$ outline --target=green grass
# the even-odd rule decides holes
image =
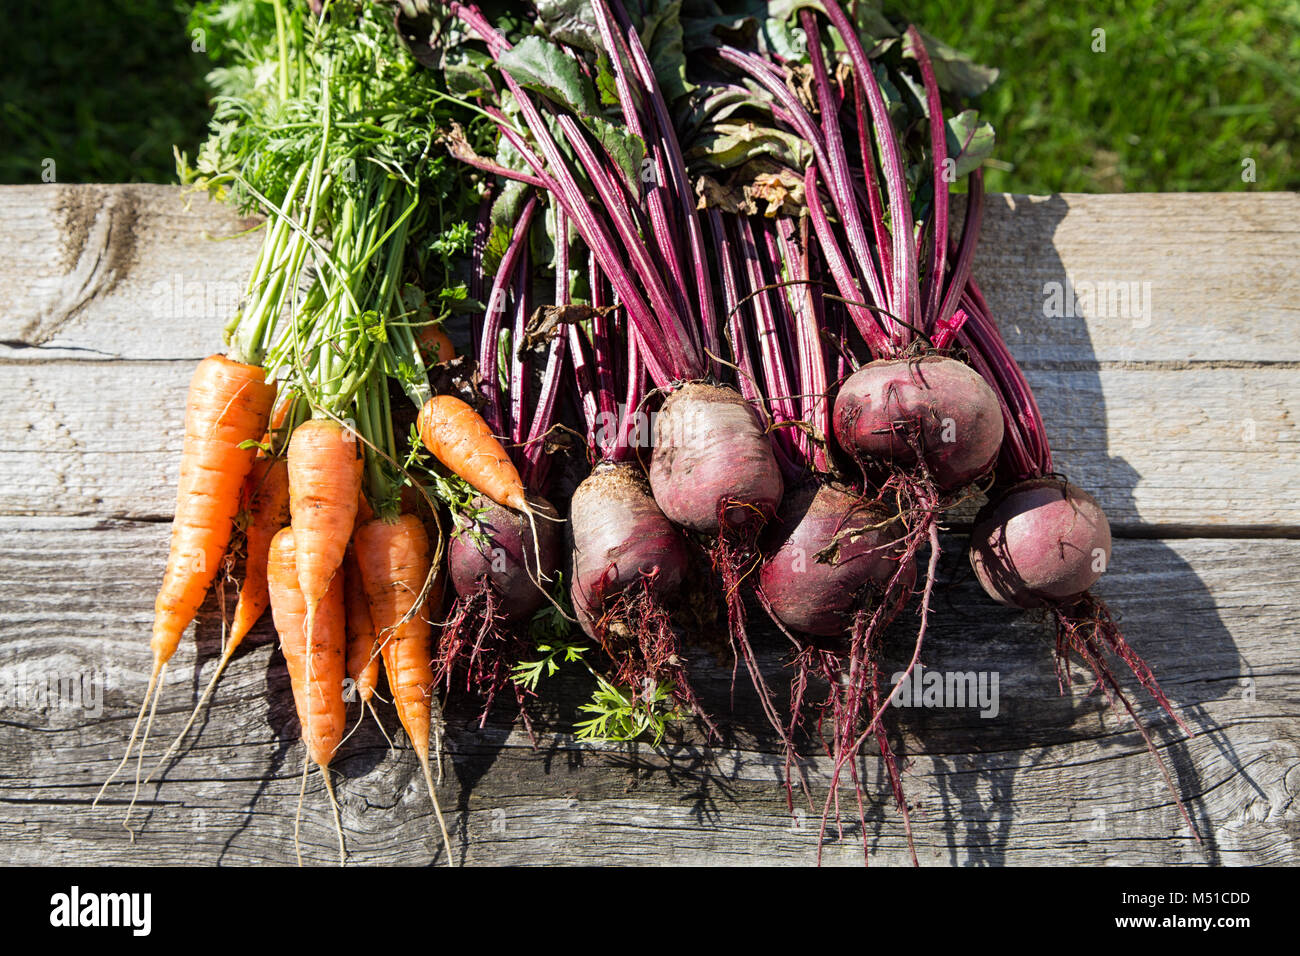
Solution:
[[[1300,127],[1300,0],[1096,0],[904,0],[920,25],[1003,73],[981,104],[998,130],[997,168],[988,173],[991,190],[1040,193],[1060,191],[1177,191],[1300,188],[1295,130]],[[201,80],[207,60],[192,49],[180,0],[9,0],[0,63],[0,182],[40,182],[43,159],[54,159],[58,182],[173,181],[172,144],[193,153],[206,125],[207,108]],[[1092,52],[1094,29],[1105,29],[1106,53]],[[1242,181],[1242,160],[1254,159],[1256,182]]]
[[[173,143],[193,154],[206,129],[208,109],[201,75],[208,69],[206,57],[192,50],[193,39],[185,32],[186,6],[176,0],[5,0],[6,21],[0,39],[0,183],[39,183],[50,159],[57,182],[174,182]]]
[[[929,32],[1003,72],[981,105],[998,132],[996,158],[1012,168],[990,170],[985,183],[990,190],[1035,193],[1055,192],[1279,190],[1300,188],[1296,132],[1300,125],[1300,0],[1099,0],[1087,3],[1046,0],[901,0],[915,19]],[[1242,182],[1243,159],[1255,160],[1255,183]],[[1104,29],[1106,52],[1092,52],[1094,29]]]

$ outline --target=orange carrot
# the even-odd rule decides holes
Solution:
[[[364,709],[368,709],[392,750],[393,743],[374,708],[373,700],[377,685],[381,655],[379,640],[371,619],[369,604],[356,560],[354,545],[350,541],[343,561],[345,600],[348,638],[347,649],[347,676],[352,682],[352,688],[361,701]],[[374,511],[364,493],[359,495],[355,528],[374,518]]]
[[[213,354],[199,363],[189,385],[177,501],[168,560],[156,603],[152,640],[153,666],[146,693],[123,758],[95,797],[95,804],[129,758],[147,708],[151,721],[161,672],[176,649],[183,631],[191,623],[221,566],[241,501],[241,491],[254,459],[255,447],[241,448],[242,443],[256,441],[265,433],[276,389],[265,381],[265,369]],[[139,766],[149,733],[148,724],[137,757],[136,796],[139,788]]]
[[[456,350],[450,337],[445,331],[440,324],[430,324],[421,328],[417,334],[417,342],[422,357],[426,365],[450,361],[456,357]]]
[[[271,539],[278,530],[289,523],[289,500],[287,466],[283,458],[274,458],[266,451],[259,451],[246,483],[245,496],[249,518],[245,531],[245,570],[236,607],[233,613],[227,655],[232,653],[269,606],[266,578],[266,559]],[[262,440],[269,449],[274,437],[272,432],[281,427],[294,402],[291,397],[281,401],[273,411],[269,430]]]
[[[219,569],[229,543],[244,484],[253,463],[256,448],[240,448],[241,443],[258,441],[265,434],[276,387],[266,383],[264,370],[214,354],[199,364],[190,386],[176,510],[169,559],[156,605],[152,645],[155,657],[165,662],[175,651],[182,633],[193,619]]]
[[[479,492],[501,505],[525,512],[530,512],[524,487],[516,468],[484,419],[470,406],[461,399],[448,395],[438,395],[428,400],[418,415],[418,428],[421,441],[435,458]]]
[[[374,511],[364,493],[359,493],[358,498],[357,513],[354,522],[354,528],[370,520],[375,516]]]
[[[432,713],[431,696],[434,683],[432,633],[429,615],[440,612],[443,586],[441,575],[435,575],[423,605],[417,605],[432,571],[427,532],[418,517],[408,514],[389,522],[378,518],[361,525],[355,532],[353,545],[371,611],[371,618],[381,643],[382,658],[398,714],[420,762],[448,856],[448,865],[453,865],[450,840],[436,794],[429,763],[429,738]]]
[[[344,560],[344,584],[348,634],[347,651],[347,675],[353,682],[354,688],[363,705],[369,707],[377,685],[379,660],[379,643],[372,623],[369,605],[353,549],[349,547]]]
[[[343,738],[346,720],[343,693],[346,645],[343,581],[337,575],[326,590],[317,608],[312,632],[307,631],[307,603],[298,581],[298,558],[295,531],[287,527],[275,535],[270,546],[267,565],[268,587],[273,618],[286,664],[308,757],[321,769],[335,814],[341,862],[345,853],[337,806],[327,767]],[[294,840],[297,846],[297,821]]]
[[[291,522],[295,535],[299,582],[306,603],[307,627],[311,633],[316,609],[341,565],[356,517],[363,465],[354,433],[328,419],[313,419],[302,424],[292,434],[288,450],[288,470]]]
[[[259,457],[254,462],[249,478],[249,520],[245,531],[246,553],[244,578],[237,604],[233,613],[227,654],[232,653],[269,605],[266,571],[266,562],[271,539],[290,519],[287,462],[282,458],[276,459]]]
[[[167,762],[186,737],[198,715],[211,697],[221,676],[245,637],[269,605],[267,578],[267,557],[272,537],[289,522],[289,497],[286,461],[259,456],[254,462],[246,484],[249,520],[245,532],[246,551],[244,579],[232,618],[231,630],[216,669],[186,723],[145,780],[149,782]]]

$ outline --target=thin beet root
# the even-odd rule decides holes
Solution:
[[[1195,734],[1177,714],[1146,663],[1125,641],[1104,602],[1086,592],[1074,604],[1053,606],[1056,625],[1056,655],[1058,679],[1063,691],[1069,684],[1068,655],[1072,651],[1092,673],[1096,684],[1105,693],[1112,708],[1126,712],[1141,735],[1148,750],[1154,758],[1183,818],[1199,843],[1202,839],[1148,730],[1116,679],[1105,658],[1107,650],[1125,662],[1141,684],[1159,705],[1189,737]]]
[[[768,518],[756,508],[743,509],[733,500],[724,498],[719,504],[719,523],[722,530],[715,538],[708,555],[720,585],[727,619],[730,650],[735,660],[744,663],[764,714],[789,756],[794,750],[793,742],[779,713],[747,632],[747,612],[744,601],[745,585],[754,586],[763,559],[757,541]],[[731,518],[723,518],[728,514],[748,514],[748,521],[740,523]],[[787,779],[787,799],[791,801],[791,782]],[[754,589],[761,601],[761,589]],[[733,667],[733,698],[735,672]]]
[[[439,638],[433,663],[435,684],[442,684],[450,691],[458,684],[456,673],[463,674],[465,691],[478,697],[483,706],[480,716],[480,726],[484,725],[499,694],[508,689],[513,695],[526,731],[533,737],[532,723],[527,709],[529,695],[525,688],[513,679],[512,668],[534,651],[533,645],[513,627],[502,609],[498,592],[484,579],[480,587],[457,599]]]
[[[974,369],[957,360],[932,353],[918,359],[891,359],[874,361],[862,367],[845,381],[836,398],[833,415],[833,431],[842,449],[856,457],[908,469],[923,459],[926,470],[940,491],[961,488],[991,468],[997,457],[1005,429],[997,395]]]

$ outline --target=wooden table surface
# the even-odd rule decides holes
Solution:
[[[984,720],[974,709],[898,709],[890,713],[922,864],[1295,864],[1300,830],[1300,637],[1300,434],[1300,197],[1292,194],[991,196],[975,271],[1040,400],[1060,469],[1098,496],[1116,532],[1112,567],[1098,588],[1197,736],[1186,741],[1145,696],[1136,697],[1205,840],[1192,840],[1139,736],[1079,680],[1062,696],[1053,671],[1050,627],[1042,617],[993,607],[969,578],[960,514],[949,524],[925,666],[998,675],[998,715]],[[0,187],[0,597],[0,862],[82,864],[291,863],[302,753],[282,661],[264,619],[223,680],[207,720],[161,783],[143,788],[134,845],[120,825],[130,788],[117,786],[96,809],[90,802],[121,753],[148,676],[151,610],[165,555],[177,472],[185,389],[195,361],[219,347],[220,329],[237,303],[259,241],[229,209],[165,186]],[[447,703],[447,769],[441,791],[461,863],[813,863],[818,831],[809,813],[787,813],[777,752],[742,676],[736,691],[737,733],[715,747],[687,725],[661,748],[580,745],[564,731],[585,688],[576,680],[543,720],[536,749],[506,713],[480,730],[472,703],[454,697]],[[367,720],[334,762],[352,863],[442,863],[417,765],[408,748],[392,752]],[[158,744],[176,733],[215,664],[221,618],[211,602],[169,667],[153,735]],[[878,759],[864,759],[872,864],[907,862],[900,817],[883,792]],[[302,832],[306,860],[332,864],[336,848],[319,775],[308,782]],[[728,708],[730,668],[701,660],[699,691],[716,710]],[[824,863],[861,864],[861,834],[855,825],[828,840]],[[781,642],[756,627],[765,666],[776,681],[784,671]],[[887,663],[901,665],[911,647],[905,620],[891,632]],[[813,761],[808,776],[824,793],[829,766]]]

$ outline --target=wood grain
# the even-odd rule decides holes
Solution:
[[[1231,527],[1248,527],[1274,535],[1300,532],[1300,501],[1286,490],[1300,471],[1300,390],[1294,370],[1273,367],[1168,369],[1146,366],[1085,371],[1038,370],[1027,373],[1038,393],[1059,469],[1095,494],[1118,528],[1144,533],[1217,533]],[[0,429],[0,513],[169,519],[174,503],[185,396],[192,365],[188,362],[135,363],[60,361],[9,364],[0,380],[0,401],[9,411]],[[969,518],[970,508],[952,518]]]
[[[1300,318],[1300,194],[1161,194],[1137,193],[1116,195],[989,196],[973,272],[1019,361],[1031,367],[1084,360],[1099,363],[1161,362],[1166,364],[1300,361],[1300,345],[1289,332]],[[1051,297],[1069,281],[1077,288],[1076,310],[1057,309]]]
[[[262,236],[249,230],[258,220],[241,218],[229,207],[210,201],[206,195],[160,185],[48,185],[0,187],[0,238],[6,255],[0,268],[0,357],[13,361],[43,361],[56,356],[88,361],[198,359],[220,347],[220,330],[238,307]]]
[[[1283,193],[989,196],[974,269],[1018,359],[1031,366],[1047,363],[1300,362],[1300,345],[1290,333],[1300,315],[1300,195]],[[215,349],[217,332],[238,305],[261,235],[247,231],[256,221],[197,194],[157,185],[104,186],[50,185],[0,187],[0,239],[7,253],[0,265],[0,357],[33,361],[61,354],[83,359],[196,360]],[[1106,294],[1082,315],[1045,315],[1049,284],[1069,280],[1078,284],[1149,283],[1150,314],[1125,317]],[[113,243],[111,225],[132,239]],[[126,260],[130,269],[107,267]],[[962,215],[960,196],[953,214]]]
[[[1186,834],[1156,766],[1127,721],[1116,720],[1080,678],[1065,698],[1058,694],[1046,622],[990,606],[963,572],[959,539],[951,539],[925,661],[928,668],[999,673],[998,714],[985,720],[974,709],[896,709],[890,717],[896,744],[908,756],[907,787],[923,864],[1155,863],[1295,863],[1300,806],[1300,677],[1294,663],[1293,610],[1300,598],[1300,541],[1121,540],[1101,593],[1124,613],[1125,627],[1198,737],[1184,742],[1148,700],[1138,697],[1207,841],[1202,849]],[[145,787],[136,820],[144,829],[133,847],[120,825],[131,787],[116,787],[97,809],[88,804],[119,755],[147,676],[151,596],[165,548],[165,525],[44,518],[0,523],[1,686],[7,694],[0,763],[0,859],[14,863],[284,863],[293,861],[292,829],[303,757],[282,661],[263,621],[225,678],[208,720],[160,785]],[[535,751],[522,731],[496,719],[480,730],[472,703],[454,695],[447,711],[450,755],[441,797],[454,817],[461,863],[812,863],[816,854],[816,813],[787,814],[777,747],[768,733],[709,746],[694,727],[682,727],[662,750],[581,744],[562,731],[588,686],[568,680]],[[392,754],[367,719],[335,762],[353,862],[426,864],[438,855],[417,765],[408,748]],[[180,725],[214,663],[221,627],[212,604],[170,666],[154,731],[156,754]],[[906,863],[900,816],[884,799],[877,759],[864,760],[872,862]],[[304,854],[315,863],[333,863],[335,851],[320,778],[310,780],[304,814]],[[701,656],[695,665],[697,688],[710,706],[726,712],[730,670]],[[828,843],[825,863],[862,863],[857,825]],[[760,626],[755,635],[768,674],[780,679],[782,641]],[[40,696],[58,678],[93,681],[103,697]],[[914,622],[901,622],[891,633],[887,666],[903,668]],[[747,728],[763,726],[741,677],[736,715]],[[806,766],[816,797],[825,795],[831,769],[823,759]]]

